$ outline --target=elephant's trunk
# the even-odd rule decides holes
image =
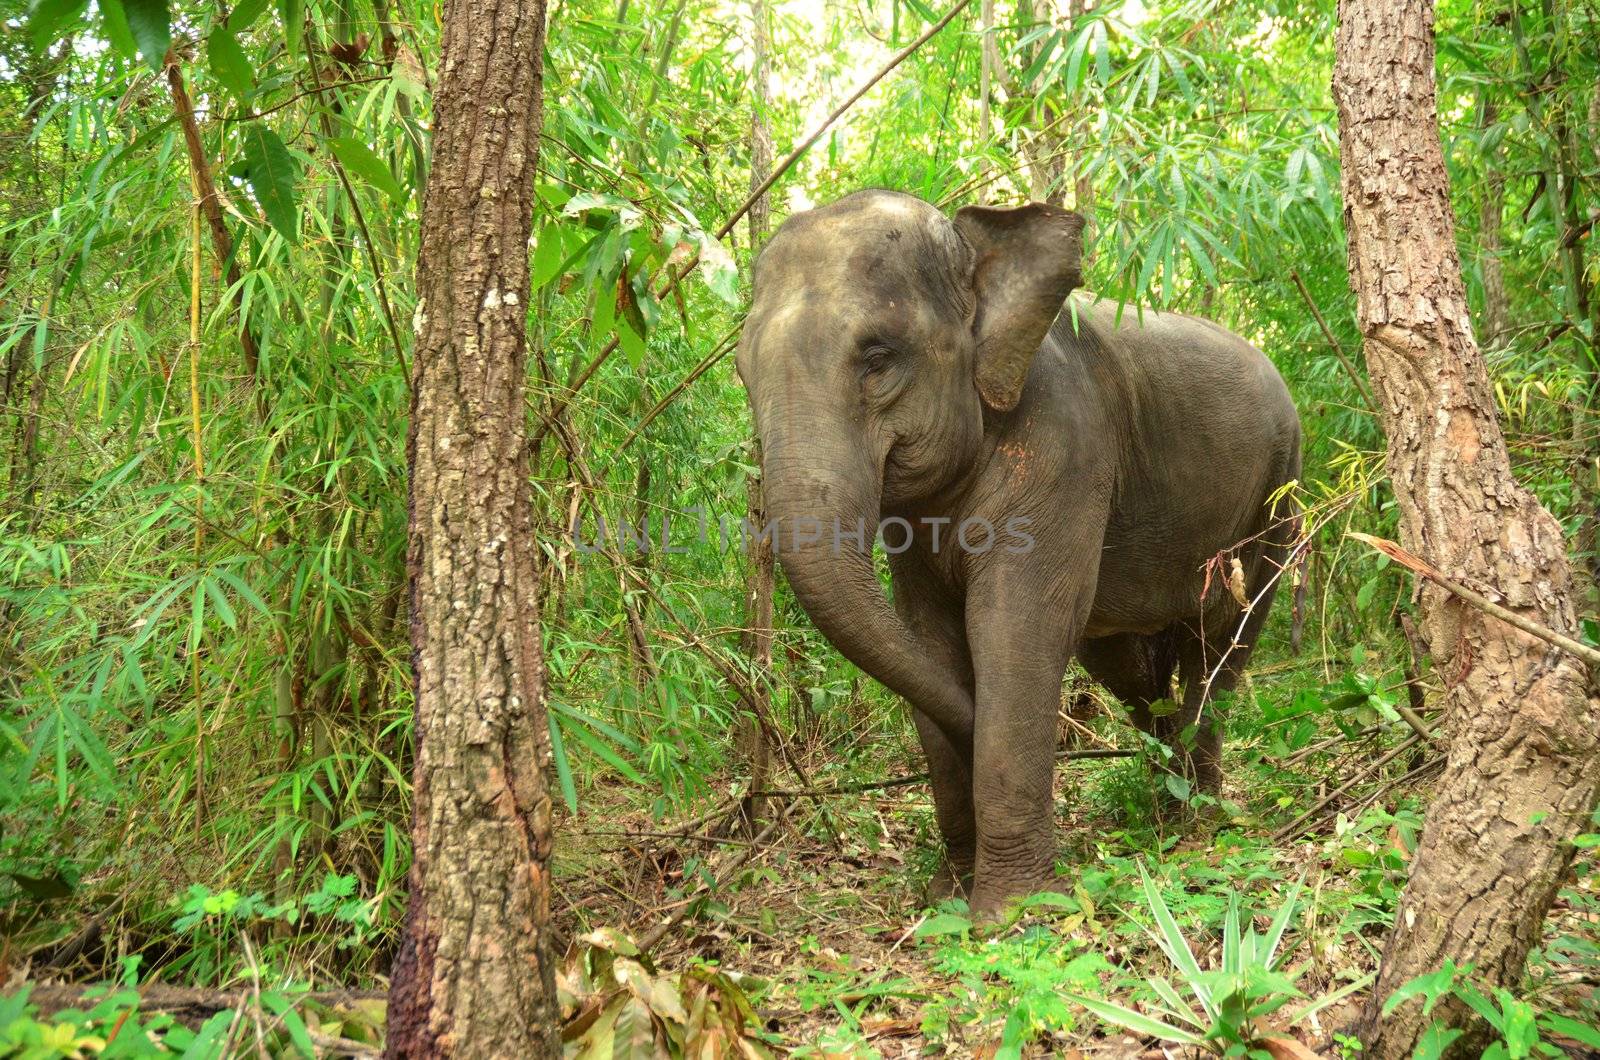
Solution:
[[[766,431],[764,492],[770,515],[778,530],[777,553],[796,598],[826,638],[857,666],[930,716],[958,748],[971,748],[974,705],[969,690],[937,655],[927,650],[891,607],[873,566],[873,544],[878,526],[882,468],[880,459],[875,466],[868,446],[852,440],[830,445],[820,441],[828,432],[813,428],[797,446],[780,431]]]

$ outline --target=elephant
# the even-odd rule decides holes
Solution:
[[[949,217],[920,197],[867,189],[788,218],[760,253],[736,357],[762,451],[765,500],[779,560],[797,600],[824,636],[854,664],[907,701],[925,754],[944,851],[944,892],[967,894],[974,912],[992,913],[1010,899],[1052,887],[1055,853],[1053,782],[1063,678],[1073,657],[1131,710],[1134,722],[1173,751],[1165,767],[1212,794],[1220,787],[1221,728],[1206,703],[1239,679],[1300,531],[1290,495],[1300,472],[1300,423],[1287,387],[1265,354],[1219,325],[1186,315],[1118,308],[1078,289],[1084,218],[1051,205],[967,206]],[[893,604],[875,564],[880,530]],[[1174,672],[1184,688],[1174,706]]]

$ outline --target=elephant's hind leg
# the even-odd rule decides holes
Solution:
[[[1174,628],[1154,634],[1124,633],[1086,640],[1080,649],[1078,658],[1090,675],[1115,696],[1130,710],[1134,723],[1143,731],[1153,733],[1156,718],[1151,711],[1152,705],[1172,697],[1172,678],[1178,663],[1178,631]]]

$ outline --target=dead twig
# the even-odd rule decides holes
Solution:
[[[147,984],[136,989],[141,1009],[148,1012],[166,1012],[176,1016],[202,1020],[220,1011],[242,1008],[254,1003],[253,990],[217,990],[157,984]],[[88,1002],[97,1001],[105,985],[63,984],[34,984],[28,1000],[38,1007],[41,1016],[50,1016],[64,1009],[82,1007]],[[296,997],[296,1002],[311,1002],[330,1008],[353,1005],[358,1002],[387,999],[386,992],[373,990],[332,990],[307,993]],[[106,996],[115,995],[124,991],[112,990]]]
[[[751,860],[764,844],[787,820],[798,804],[791,802],[726,865],[718,867],[708,882],[703,882],[684,898],[674,903],[674,908],[666,918],[639,938],[638,949],[647,952],[652,949],[685,918],[698,900],[710,894],[714,888],[724,882]]]
[[[1376,404],[1368,383],[1345,353],[1341,344],[1331,330],[1305,283],[1297,270],[1291,270],[1290,276],[1336,357],[1357,388],[1369,410],[1376,409]]]
[[[780,799],[818,798],[849,794],[855,794],[926,783],[930,777],[926,772],[882,780],[840,785],[823,789],[812,788],[780,790],[759,790],[749,794],[761,797]],[[1134,757],[1138,752],[1131,749],[1109,748],[1057,751],[1057,760],[1092,760]]]
[[[1421,740],[1421,736],[1413,735],[1336,789],[1292,822],[1274,833],[1273,842],[1282,842],[1290,839],[1357,785],[1379,772],[1383,767],[1413,747]]]
[[[1430,564],[1392,541],[1349,530],[1346,535],[1382,553],[1413,572],[1428,579],[1477,609],[1575,656],[1592,666],[1600,665],[1600,651],[1506,608],[1445,575]]]

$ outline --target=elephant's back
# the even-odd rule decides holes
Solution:
[[[1069,348],[1068,357],[1096,375],[1108,415],[1120,421],[1138,448],[1208,448],[1217,459],[1293,449],[1298,472],[1299,418],[1289,389],[1272,360],[1246,339],[1209,320],[1189,315],[1138,309],[1077,294],[1058,321],[1056,338]]]

